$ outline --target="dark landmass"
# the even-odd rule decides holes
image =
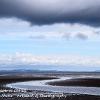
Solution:
[[[2,85],[6,84],[19,82],[30,81],[43,80],[58,79],[56,77],[46,76],[41,75],[43,76],[37,76],[25,74],[22,75],[10,75],[0,76],[0,85]]]
[[[90,100],[88,99],[93,100],[100,100],[100,96],[93,95],[77,94],[64,94],[64,96],[58,97],[56,97],[55,93],[52,93],[54,96],[48,97],[42,97],[38,96],[42,93],[43,94],[47,93],[46,94],[46,96],[50,95],[51,94],[50,92],[46,91],[27,90],[23,92],[23,90],[17,91],[19,90],[15,90],[11,88],[6,87],[6,84],[18,82],[30,81],[43,80],[54,79],[58,78],[62,76],[66,77],[70,76],[74,78],[73,79],[65,80],[66,81],[53,82],[47,83],[51,85],[64,86],[88,86],[88,87],[92,86],[96,87],[100,87],[100,79],[96,77],[100,77],[100,73],[98,72],[68,72],[64,71],[66,72],[58,71],[39,71],[35,70],[35,71],[28,70],[24,70],[18,71],[20,70],[15,70],[13,71],[0,71],[0,100]],[[95,77],[96,78],[81,78],[82,75]],[[37,97],[32,97],[31,95],[36,96],[37,94]],[[26,95],[30,95],[29,97],[25,97],[23,96],[28,96]],[[22,95],[22,97],[17,96],[19,95]],[[4,91],[7,90],[6,92]],[[78,77],[80,78],[77,78]],[[9,97],[10,96],[12,97]]]
[[[71,77],[69,76],[74,77],[79,77],[83,75],[89,76],[87,75],[95,77],[95,76],[98,77],[96,76],[100,77],[100,73],[98,72],[76,72],[62,71],[46,71],[32,70],[1,70],[0,73],[0,85],[3,84],[13,83],[18,82],[30,81],[34,80],[32,81],[39,80],[44,80],[55,79],[63,76],[66,77]],[[74,81],[77,79],[73,80]],[[81,79],[80,81],[82,81]]]
[[[47,83],[50,85],[59,86],[80,86],[93,87],[100,87],[100,78],[77,78],[76,79],[72,79],[61,81],[51,82]]]

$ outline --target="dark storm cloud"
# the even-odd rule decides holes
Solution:
[[[32,23],[33,24],[42,25],[46,24],[61,23],[80,23],[95,26],[99,26],[100,24],[100,16],[99,12],[100,8],[100,0],[0,0],[0,16],[1,18],[14,17],[20,18],[20,19],[28,21]]]

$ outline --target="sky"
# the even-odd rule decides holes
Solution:
[[[0,63],[1,65],[22,64],[34,65],[35,64],[52,65],[56,66],[53,69],[58,70],[62,70],[60,69],[67,70],[79,70],[77,71],[84,70],[100,70],[100,16],[99,12],[100,4],[100,0],[48,0],[0,0]],[[57,66],[64,66],[63,68]]]

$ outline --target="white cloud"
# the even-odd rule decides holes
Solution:
[[[48,25],[40,26],[30,26],[30,24],[28,22],[19,20],[20,19],[12,18],[13,19],[7,18],[9,19],[0,19],[0,28],[1,28],[0,32],[0,36],[3,35],[4,35],[4,37],[8,36],[12,37],[12,39],[18,38],[21,37],[27,38],[34,37],[30,39],[63,39],[61,38],[66,39],[71,39],[75,38],[80,34],[85,37],[86,37],[91,40],[91,39],[95,39],[99,37],[100,37],[98,33],[99,31],[100,33],[100,28],[98,27],[99,28],[91,27],[86,25],[78,24],[63,24],[65,23],[59,24]],[[43,38],[44,36],[46,38]],[[40,38],[41,36],[42,38]]]
[[[62,65],[69,66],[67,65],[71,66],[69,65],[76,66],[80,66],[84,67],[82,66],[88,67],[90,66],[95,67],[99,67],[100,65],[100,57],[91,57],[87,56],[73,55],[56,55],[40,56],[36,56],[31,54],[21,53],[17,53],[14,55],[0,55],[0,64],[7,64],[5,65],[10,64],[26,64],[30,65],[30,64],[32,65],[37,64],[37,65],[41,64],[45,65],[43,64],[50,65]]]

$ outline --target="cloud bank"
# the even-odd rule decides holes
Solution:
[[[50,25],[45,25],[41,26],[35,25],[31,27],[30,26],[28,22],[20,20],[16,18],[2,18],[4,19],[0,19],[0,36],[4,36],[4,38],[6,37],[8,39],[19,39],[19,38],[35,40],[43,40],[54,39],[55,41],[55,39],[59,40],[57,39],[70,40],[74,39],[87,40],[93,40],[91,39],[97,40],[97,37],[99,41],[100,39],[100,28],[98,27],[99,28],[91,27],[86,25],[78,24],[74,24],[74,25],[67,23],[61,23]]]
[[[100,0],[77,0],[77,3],[76,0],[0,0],[0,17],[2,18],[7,17],[5,18],[11,17],[15,17],[19,18],[23,20],[29,21],[31,24],[42,25],[46,24],[61,23],[80,23],[95,26],[100,26],[100,16],[99,12],[100,6]]]
[[[20,64],[25,65],[58,65],[63,66],[61,65],[68,66],[79,66],[84,67],[82,66],[86,67],[88,66],[92,67],[90,66],[95,67],[99,67],[100,65],[100,57],[92,57],[88,56],[72,55],[51,55],[39,56],[39,55],[37,56],[32,54],[20,53],[15,53],[17,54],[9,55],[0,55],[0,65],[10,65],[8,64],[13,65],[17,65],[15,64],[20,65]]]

